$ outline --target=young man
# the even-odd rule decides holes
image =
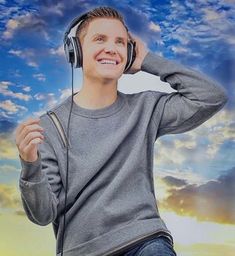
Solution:
[[[23,205],[28,218],[33,222],[40,225],[46,225],[52,222],[57,242],[57,256],[62,255],[63,215],[66,210],[66,227],[64,237],[63,256],[85,256],[126,255],[159,256],[176,255],[173,246],[173,239],[163,220],[160,218],[154,193],[153,168],[154,144],[157,138],[165,134],[186,132],[200,125],[221,109],[227,100],[224,90],[204,75],[161,57],[147,50],[143,42],[136,37],[136,58],[129,72],[133,74],[141,70],[159,76],[161,80],[166,82],[178,91],[168,94],[155,91],[148,91],[131,94],[124,94],[117,90],[118,80],[124,72],[127,59],[127,44],[130,36],[119,13],[113,9],[105,7],[95,9],[89,12],[88,18],[78,32],[82,47],[83,61],[83,82],[81,90],[75,95],[71,118],[69,144],[69,166],[68,177],[67,206],[64,210],[66,174],[66,152],[58,132],[48,115],[42,115],[40,119],[30,119],[19,125],[16,134],[16,141],[22,166],[20,181],[20,187]],[[58,118],[66,131],[72,97],[52,109]]]

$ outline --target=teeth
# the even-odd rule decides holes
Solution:
[[[116,61],[109,60],[103,59],[99,61],[101,64],[111,64],[116,65]]]

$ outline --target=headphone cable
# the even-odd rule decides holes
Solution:
[[[64,210],[63,226],[62,239],[61,244],[62,242],[61,255],[62,256],[63,256],[63,251],[64,237],[65,231],[66,219],[66,215],[67,199],[68,181],[69,163],[69,141],[70,123],[72,111],[73,104],[74,90],[74,86],[73,82],[74,78],[73,69],[73,63],[71,63],[71,65],[72,81],[71,84],[72,84],[71,89],[71,93],[72,93],[70,109],[67,126],[67,138],[66,155],[66,178],[65,193]]]

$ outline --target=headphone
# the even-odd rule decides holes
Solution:
[[[82,67],[83,59],[82,49],[80,40],[79,39],[76,35],[76,31],[78,30],[81,25],[88,17],[89,12],[88,12],[72,20],[65,33],[63,43],[64,41],[64,49],[67,61],[72,64],[74,68],[77,68]],[[133,40],[128,40],[127,47],[127,62],[124,71],[125,73],[131,67],[136,57],[136,49],[135,51],[136,42],[132,41]],[[128,31],[127,27],[125,26],[126,30]],[[73,35],[71,35],[73,30]]]

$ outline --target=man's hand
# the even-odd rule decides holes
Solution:
[[[26,121],[22,123],[17,127],[16,132],[16,136],[15,140],[19,153],[20,157],[25,161],[29,162],[33,162],[37,160],[38,156],[37,152],[38,146],[38,144],[42,143],[44,138],[43,134],[42,136],[43,128],[39,125],[40,119],[35,119],[31,118]]]
[[[138,37],[131,34],[130,37],[131,35],[132,40],[136,42],[136,46],[135,48],[136,52],[136,56],[135,60],[132,65],[130,69],[124,74],[134,74],[140,71],[141,69],[141,65],[145,57],[149,51],[147,48],[145,43]]]

